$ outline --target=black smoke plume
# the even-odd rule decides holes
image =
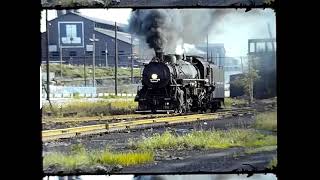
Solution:
[[[130,32],[138,36],[148,44],[150,48],[154,49],[156,51],[163,50],[169,53],[175,53],[176,49],[179,44],[187,43],[192,44],[203,42],[207,36],[207,33],[212,30],[213,27],[215,27],[217,33],[219,33],[219,28],[214,26],[223,18],[227,11],[225,10],[207,10],[203,9],[197,10],[177,10],[167,9],[169,10],[161,9],[142,9],[140,10],[136,10],[133,12],[129,21],[129,28]]]

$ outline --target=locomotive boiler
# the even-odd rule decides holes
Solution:
[[[224,101],[224,72],[222,68],[208,62],[204,60],[204,58],[197,56],[184,56],[173,54],[165,54],[161,51],[156,53],[156,56],[147,64],[144,67],[142,75],[142,86],[139,88],[135,99],[138,103],[138,108],[137,112],[150,112],[154,113],[159,112],[175,112],[179,113],[190,112],[196,112],[200,111],[205,112],[209,110],[212,111],[216,111]]]

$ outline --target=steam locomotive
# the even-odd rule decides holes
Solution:
[[[139,88],[135,99],[138,103],[138,108],[136,112],[142,113],[145,112],[153,112],[151,113],[166,112],[168,113],[173,112],[177,113],[194,112],[206,112],[209,110],[213,112],[220,108],[222,103],[224,103],[224,72],[222,68],[215,65],[204,60],[204,57],[194,56],[184,56],[173,54],[165,54],[162,52],[156,52],[156,55],[148,64],[144,65],[142,76],[142,86]]]

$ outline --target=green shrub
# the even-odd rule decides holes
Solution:
[[[77,118],[78,117],[93,116],[100,116],[101,114],[106,115],[115,115],[126,114],[130,114],[134,113],[137,107],[138,103],[133,101],[133,99],[129,99],[127,100],[123,99],[119,99],[111,102],[109,101],[86,102],[77,101],[63,105],[62,107],[56,106],[58,105],[53,105],[53,109],[58,113],[52,116],[57,117],[61,117],[63,113],[64,114],[71,113],[69,112],[76,113]],[[43,105],[43,110],[44,114],[45,114],[52,111],[49,105],[45,105],[44,107]]]
[[[277,157],[274,157],[270,162],[268,166],[269,169],[273,169],[273,168],[277,167]]]
[[[247,103],[247,101],[243,99],[228,98],[225,98],[224,103],[225,101],[225,106],[230,108],[231,107],[234,105],[246,105]]]
[[[84,68],[83,66],[79,66],[67,65],[63,64],[62,67],[63,78],[83,78],[84,76]],[[95,70],[95,75],[97,78],[100,77],[113,77],[114,75],[114,68],[112,67],[107,67],[109,68],[103,67],[96,67]],[[129,68],[119,68],[118,71],[118,76],[126,76],[130,77],[131,75],[131,69]],[[56,76],[60,76],[60,64],[50,64],[50,72],[54,72]],[[93,74],[93,67],[91,66],[87,66],[86,69],[86,76],[90,78]],[[140,76],[140,68],[134,68],[134,72],[133,74],[135,77]],[[43,70],[46,70],[45,65],[44,66]]]
[[[277,131],[277,112],[275,111],[271,112],[269,112],[261,113],[256,116],[255,122],[254,124],[255,128],[260,129],[275,131]]]
[[[236,147],[260,147],[265,146],[276,145],[277,141],[276,136],[270,135],[265,135],[258,132],[259,131],[244,129],[233,129],[229,130],[207,131],[194,131],[187,134],[181,136],[175,135],[169,132],[165,132],[162,134],[154,134],[152,137],[144,139],[135,144],[130,144],[135,148],[144,150],[149,149],[174,149],[178,148],[213,149],[225,148]]]
[[[146,163],[154,161],[154,155],[151,151],[137,152],[127,152],[115,153],[111,152],[107,149],[103,151],[86,151],[81,144],[72,146],[70,153],[64,153],[56,152],[45,155],[43,160],[44,168],[46,168],[52,165],[59,165],[69,170],[70,170],[84,166],[103,164],[106,165],[120,165],[127,166]]]

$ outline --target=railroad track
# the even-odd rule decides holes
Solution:
[[[157,114],[149,115],[133,114],[129,114],[127,115],[121,115],[103,116],[87,117],[69,118],[49,118],[43,119],[43,120],[42,124],[59,123],[85,122],[96,121],[104,121],[123,120],[132,120],[148,118],[169,117],[167,116],[176,116],[176,114]]]
[[[231,116],[242,114],[250,114],[254,113],[255,109],[245,108],[239,109],[225,110],[215,113],[199,114],[177,115],[143,119],[111,123],[107,123],[92,125],[77,127],[61,129],[47,130],[42,131],[42,139],[44,142],[49,141],[65,138],[70,138],[85,135],[100,134],[98,133],[112,132],[131,129],[143,128],[160,126],[167,125],[176,124],[187,123],[206,120],[213,120],[218,119],[222,117],[226,117]]]
[[[177,116],[181,116],[181,114],[151,114],[153,115],[147,114],[144,115],[140,114],[128,114],[126,115],[119,115],[103,116],[87,117],[83,117],[69,118],[71,117],[63,118],[45,118],[42,120],[42,124],[45,125],[45,124],[60,123],[77,123],[95,121],[113,121],[130,120],[134,120],[152,118],[168,117]],[[234,111],[241,111],[250,108],[241,108],[235,109],[237,108],[232,109],[228,108],[230,109],[222,109],[217,112]],[[186,115],[190,115],[193,113],[187,113],[189,114],[184,114]]]

